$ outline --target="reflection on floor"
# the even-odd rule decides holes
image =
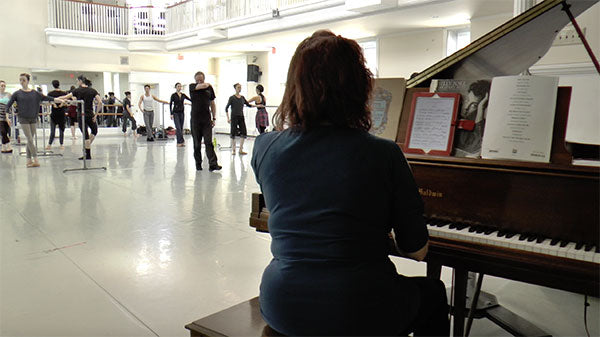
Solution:
[[[251,193],[259,190],[250,167],[250,156],[232,156],[226,148],[217,151],[223,170],[219,172],[195,171],[190,138],[186,138],[188,146],[178,149],[174,141],[147,143],[144,138],[123,137],[116,129],[103,129],[93,146],[90,166],[106,166],[108,171],[62,172],[63,168],[80,168],[81,140],[66,140],[62,157],[40,157],[41,168],[25,168],[26,159],[17,152],[0,156],[0,336],[184,336],[188,334],[183,326],[192,321],[256,296],[262,271],[270,260],[269,235],[257,233],[248,226]],[[489,277],[484,281],[484,290],[496,294],[502,304],[553,334],[561,336],[584,336],[583,296]],[[484,319],[474,322],[473,335],[495,336],[508,334]],[[409,275],[424,275],[425,264],[394,258],[398,270]],[[593,299],[588,314],[588,325],[593,336],[599,334],[598,299]],[[443,278],[447,285],[451,284],[450,270],[444,270]],[[218,135],[219,143],[230,145],[227,136]],[[248,140],[247,150],[251,150],[252,140]]]

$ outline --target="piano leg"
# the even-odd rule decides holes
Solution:
[[[453,337],[460,337],[464,336],[465,307],[466,305],[466,293],[468,274],[468,270],[461,268],[454,268],[454,299],[452,304],[453,324]]]
[[[471,301],[471,305],[468,316],[465,334],[465,337],[469,336],[474,316],[474,314],[477,309],[477,305],[479,300],[479,296],[481,291],[482,283],[484,275],[483,273],[479,273],[479,274],[475,291],[473,298]]]

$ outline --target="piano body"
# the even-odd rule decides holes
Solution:
[[[430,246],[427,261],[428,276],[439,278],[442,265],[455,269],[454,336],[464,335],[467,273],[471,271],[597,297],[600,291],[600,169],[596,167],[573,166],[571,154],[565,149],[564,138],[570,98],[570,88],[559,88],[555,118],[551,160],[550,164],[540,163],[406,154],[424,202],[430,237]],[[556,35],[569,21],[567,14],[563,12],[561,0],[546,0],[427,69],[408,81],[400,123],[396,140],[401,147],[404,143],[412,94],[427,90],[432,79],[476,79],[518,74],[524,72],[548,51]],[[268,211],[261,194],[253,194],[250,225],[260,231],[268,232]],[[598,2],[598,0],[569,1],[571,13],[577,16]],[[515,334],[509,325],[495,320],[502,327]]]

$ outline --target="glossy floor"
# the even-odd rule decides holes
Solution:
[[[16,153],[0,155],[0,336],[188,336],[184,324],[256,296],[262,271],[270,259],[269,235],[257,233],[247,226],[252,192],[259,191],[250,166],[250,156],[232,156],[227,148],[217,151],[223,170],[219,172],[195,171],[191,146],[177,149],[173,141],[148,143],[142,138],[123,137],[116,129],[102,129],[94,145],[90,167],[106,166],[107,170],[78,171],[63,173],[63,169],[80,167],[81,140],[65,140],[66,150],[53,149],[63,157],[40,157],[41,168],[25,168],[26,158]],[[484,289],[497,295],[501,303],[554,335],[585,335],[583,319],[583,296],[490,277],[484,281]],[[425,275],[425,264],[394,258],[398,270],[408,275]],[[474,323],[473,335],[509,335],[488,321],[479,320]],[[592,334],[599,334],[598,301],[594,299],[588,313],[588,325]],[[451,273],[444,269],[443,280],[450,286]],[[230,140],[226,136],[218,136],[219,141],[227,146]],[[252,141],[248,140],[247,150],[251,150]]]

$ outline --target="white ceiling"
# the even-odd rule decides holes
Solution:
[[[357,39],[429,29],[465,25],[469,24],[470,18],[478,18],[513,13],[513,0],[437,0],[421,5],[404,7],[380,12],[348,20],[324,23],[286,31],[264,34],[254,37],[227,41],[186,50],[190,52],[237,52],[264,51],[281,44],[297,43],[319,29],[330,29],[335,33],[350,38]]]

